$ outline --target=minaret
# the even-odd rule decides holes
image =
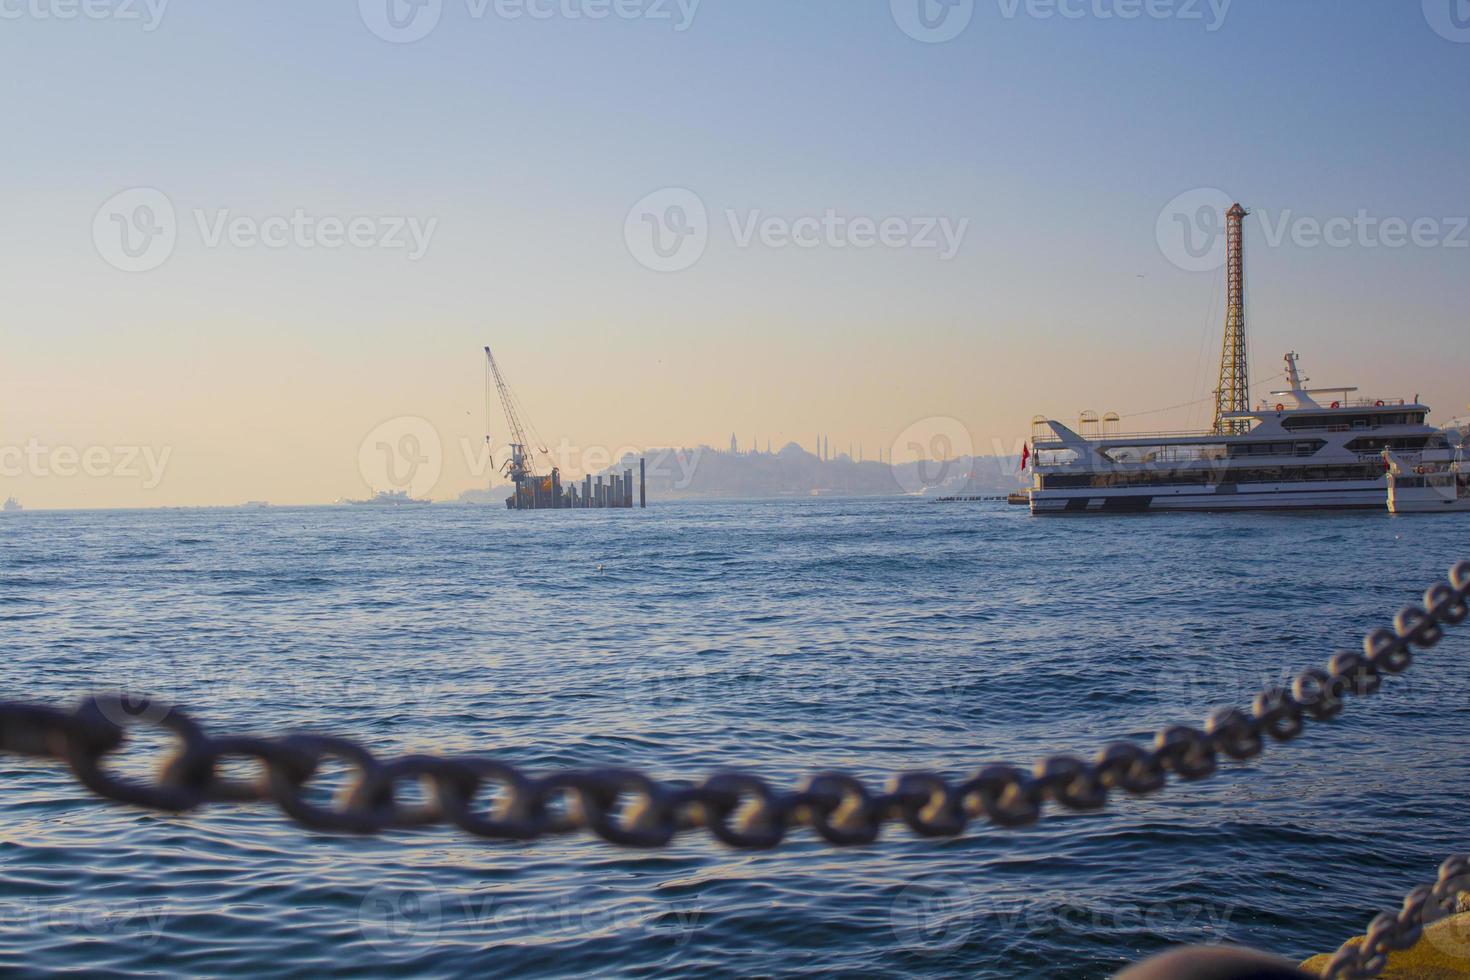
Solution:
[[[1243,220],[1250,212],[1237,202],[1227,213],[1227,303],[1226,322],[1217,392],[1214,431],[1219,434],[1237,434],[1249,431],[1250,419],[1226,419],[1226,415],[1250,411],[1249,396],[1250,392],[1244,295]]]
[[[738,442],[735,434],[732,433],[730,444],[730,453],[732,456],[738,454]]]

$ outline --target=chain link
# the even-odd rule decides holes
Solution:
[[[1385,911],[1373,918],[1361,943],[1346,942],[1329,961],[1322,975],[1327,980],[1367,980],[1380,974],[1386,968],[1390,952],[1407,950],[1419,942],[1426,927],[1455,912],[1460,892],[1470,891],[1470,855],[1454,855],[1443,861],[1435,884],[1418,886],[1407,894],[1397,912]]]
[[[1260,755],[1267,741],[1288,742],[1301,734],[1308,721],[1328,721],[1340,715],[1346,698],[1377,692],[1383,675],[1401,673],[1413,663],[1412,647],[1430,648],[1467,616],[1470,562],[1461,562],[1416,605],[1399,612],[1393,629],[1375,629],[1364,639],[1363,652],[1341,651],[1322,669],[1305,670],[1287,687],[1269,687],[1256,697],[1248,713],[1231,707],[1212,713],[1203,730],[1175,725],[1159,731],[1151,749],[1128,741],[1106,746],[1092,761],[1054,755],[1027,772],[1010,765],[990,765],[956,785],[936,773],[900,773],[878,794],[849,774],[820,773],[794,792],[782,793],[754,774],[719,772],[701,784],[659,782],[639,772],[620,770],[567,771],[539,777],[487,758],[414,756],[386,762],[352,740],[300,733],[278,738],[211,737],[180,708],[110,695],[88,699],[70,712],[33,704],[0,702],[0,752],[63,760],[86,787],[110,800],[168,812],[188,812],[208,803],[274,802],[287,816],[312,829],[363,834],[448,823],[481,838],[521,841],[585,830],[612,844],[638,848],[664,847],[681,832],[701,828],[732,848],[775,848],[795,829],[806,827],[834,846],[872,844],[888,821],[901,822],[921,837],[954,837],[981,817],[1000,827],[1022,827],[1039,820],[1048,802],[1077,813],[1102,809],[1114,791],[1143,796],[1163,789],[1171,776],[1183,782],[1215,774],[1221,754],[1242,761]],[[140,724],[161,728],[181,743],[152,783],[112,775],[107,760],[126,743],[127,729]],[[355,775],[330,806],[308,800],[310,785],[328,759],[347,764]],[[1364,948],[1375,958],[1411,933],[1417,916],[1402,914],[1389,926],[1376,919]],[[254,779],[227,778],[220,772],[225,761],[250,761],[258,770]],[[424,786],[423,801],[407,804],[399,789],[412,780]],[[1352,970],[1373,965],[1353,960]]]

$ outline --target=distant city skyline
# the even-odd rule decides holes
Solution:
[[[665,18],[478,18],[454,3],[405,34],[361,4],[141,5],[138,19],[40,17],[26,4],[0,30],[0,63],[13,83],[6,109],[8,206],[0,246],[6,301],[0,312],[0,494],[38,508],[328,501],[365,495],[379,469],[413,470],[440,500],[486,484],[481,346],[491,343],[545,438],[609,455],[626,446],[722,444],[730,428],[779,446],[790,443],[901,461],[915,444],[1020,447],[1033,417],[1114,411],[1141,428],[1186,428],[1207,421],[1224,318],[1219,259],[1221,201],[1245,203],[1251,379],[1266,385],[1289,349],[1314,381],[1424,398],[1445,421],[1470,403],[1468,202],[1462,184],[1470,39],[1433,3],[1199,4],[1200,18],[1044,14],[1033,5],[975,4],[971,15],[928,29],[897,1],[709,2]]]

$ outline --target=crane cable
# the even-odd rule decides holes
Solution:
[[[1214,395],[1208,397],[1176,405],[1146,411],[1123,414],[1119,416],[1120,419],[1142,417],[1194,406],[1214,400]],[[1252,386],[1253,390],[1262,386],[1284,378],[1286,374],[1282,373],[1258,382]]]

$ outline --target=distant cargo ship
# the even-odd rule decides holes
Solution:
[[[0,505],[0,510],[7,512],[21,512],[24,508],[15,497],[11,496],[4,501],[3,505]]]
[[[379,491],[371,498],[364,500],[345,500],[339,502],[355,506],[408,506],[429,505],[431,501],[423,499],[417,499],[410,496],[408,491],[400,490],[396,491]]]

